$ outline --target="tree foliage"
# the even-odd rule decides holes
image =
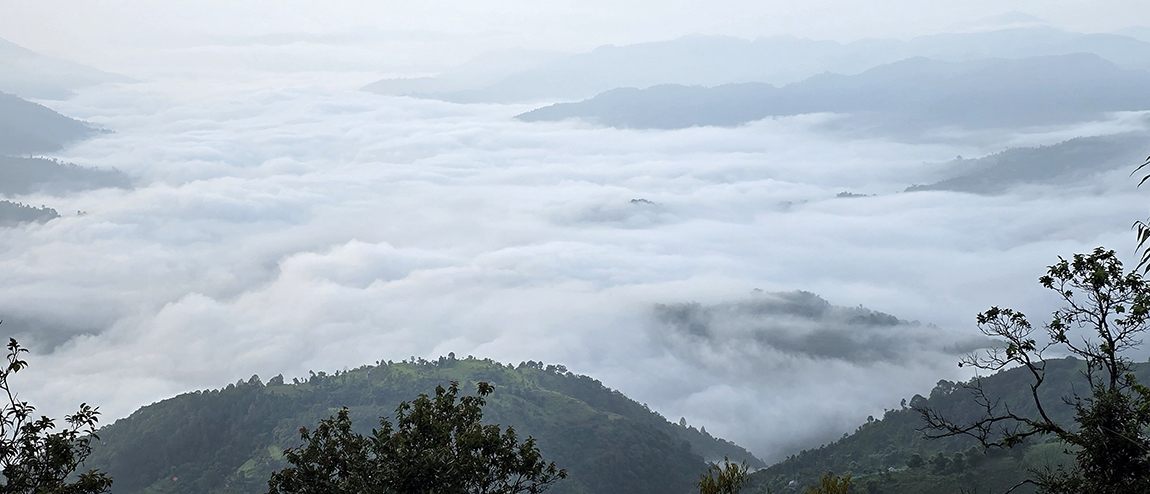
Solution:
[[[300,445],[300,425],[312,428],[347,405],[354,431],[367,437],[385,414],[394,422],[396,406],[423,393],[434,396],[435,386],[458,380],[462,393],[474,394],[475,383],[488,382],[497,388],[483,407],[484,422],[512,426],[521,439],[532,435],[543,456],[566,469],[569,476],[547,491],[566,494],[658,494],[690,491],[707,466],[702,457],[746,459],[752,468],[766,466],[737,445],[705,435],[695,427],[680,426],[590,377],[574,374],[561,366],[527,362],[515,366],[471,357],[456,359],[449,356],[440,359],[384,362],[331,373],[317,372],[315,378],[246,379],[221,389],[191,392],[146,406],[102,429],[89,463],[115,476],[117,494],[168,492],[175,494],[249,494],[266,492],[271,474],[288,466],[282,450]]]
[[[285,451],[285,459],[293,466],[272,474],[268,494],[360,494],[424,493],[429,494],[539,494],[567,475],[565,470],[543,460],[533,438],[519,442],[514,429],[482,424],[482,405],[495,388],[486,382],[478,383],[476,396],[458,397],[458,382],[452,382],[447,389],[437,386],[434,397],[423,394],[411,402],[402,402],[396,410],[396,425],[381,417],[379,426],[368,438],[353,432],[347,408],[342,408],[336,416],[323,420],[314,431],[299,430],[305,446]]]
[[[0,493],[9,494],[91,494],[107,492],[113,481],[106,474],[91,470],[69,479],[90,453],[92,440],[97,439],[95,427],[98,421],[99,410],[83,403],[75,414],[64,417],[65,426],[57,433],[55,420],[45,416],[35,417],[35,408],[27,402],[19,400],[9,381],[14,374],[26,368],[29,364],[20,357],[28,350],[21,347],[14,338],[8,342],[7,366],[0,370],[0,390],[7,398],[0,410],[0,470],[3,476]]]
[[[1150,222],[1150,218],[1146,221],[1138,220],[1134,222],[1133,227],[1136,231],[1137,243],[1137,250],[1142,252],[1138,263],[1135,268],[1135,271],[1142,270],[1143,274],[1150,273]],[[1150,166],[1150,156],[1148,156],[1145,161],[1132,172],[1131,175],[1137,174],[1148,166]],[[1138,188],[1150,180],[1150,173],[1143,175],[1138,184]]]
[[[722,465],[715,463],[709,464],[707,472],[700,475],[700,480],[696,484],[701,494],[736,494],[750,482],[749,469],[749,464],[745,461],[740,464],[730,462],[729,457],[725,457]]]
[[[978,418],[967,421],[953,420],[931,407],[918,409],[927,423],[929,437],[974,436],[985,448],[1011,448],[1035,436],[1056,437],[1076,459],[1071,466],[1032,472],[1034,476],[1025,482],[1036,484],[1043,493],[1150,493],[1150,389],[1140,384],[1133,374],[1133,363],[1126,354],[1141,342],[1141,336],[1150,329],[1150,284],[1135,272],[1126,273],[1114,252],[1098,248],[1090,254],[1077,254],[1070,260],[1060,258],[1039,281],[1042,286],[1055,292],[1065,305],[1054,312],[1043,333],[1038,335],[1026,316],[1012,309],[993,307],[977,316],[981,333],[1002,341],[1003,346],[964,358],[961,364],[992,372],[1019,365],[1032,377],[1029,387],[1031,413],[1020,412],[1021,407],[989,398],[978,379],[969,386],[984,413]],[[1075,409],[1074,425],[1054,420],[1039,392],[1046,380],[1048,362],[1044,356],[1053,349],[1070,354],[1086,362],[1083,376],[1089,395],[1074,393],[1062,398]]]
[[[803,490],[804,494],[849,494],[851,485],[851,475],[846,475],[842,477],[835,476],[830,473],[826,473],[820,479],[818,484],[814,486],[809,486]]]

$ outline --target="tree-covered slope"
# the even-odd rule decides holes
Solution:
[[[102,169],[80,166],[52,159],[0,156],[0,195],[19,195],[37,192],[59,193],[100,188],[131,188],[131,179],[124,173],[116,169]]]
[[[27,101],[13,95],[0,93],[0,155],[13,155],[43,153],[59,150],[67,144],[87,137],[97,132],[85,123],[69,118],[41,105]]]
[[[927,439],[922,432],[924,424],[915,407],[929,407],[956,421],[975,420],[986,411],[975,401],[970,389],[961,384],[941,380],[927,398],[917,395],[897,408],[887,411],[883,417],[863,423],[854,433],[816,449],[805,450],[754,474],[752,486],[746,492],[793,492],[813,483],[824,473],[851,474],[856,487],[853,492],[901,494],[958,494],[962,492],[1003,492],[1028,476],[1028,469],[1038,469],[1067,459],[1062,444],[1041,438],[1009,450],[993,449],[985,451],[970,437]],[[1068,358],[1047,361],[1047,379],[1039,391],[1046,409],[1056,422],[1073,424],[1074,410],[1061,399],[1072,396],[1075,390],[1089,392],[1081,373],[1085,368],[1083,361]],[[1035,409],[1029,395],[1030,374],[1023,369],[1011,369],[981,379],[990,399],[1022,416],[1034,416]],[[1150,379],[1150,365],[1137,367],[1137,374],[1142,383]],[[1014,492],[1033,492],[1027,486]]]
[[[0,227],[5,227],[17,225],[22,223],[37,222],[45,222],[60,216],[56,210],[43,206],[39,208],[33,207],[25,204],[4,200],[0,200]]]
[[[1146,144],[1149,136],[1144,132],[1133,132],[1114,135],[1079,137],[1051,145],[1025,148],[1011,148],[998,153],[975,159],[958,159],[947,163],[950,177],[932,184],[910,186],[905,191],[944,190],[985,194],[1000,194],[1020,185],[1061,183],[1066,184],[1080,183],[1085,177],[1118,169],[1126,170],[1134,163],[1142,162],[1146,155]]]
[[[557,493],[687,493],[705,467],[705,461],[729,456],[762,467],[762,463],[738,446],[690,428],[672,424],[658,414],[593,379],[568,372],[563,367],[527,362],[514,368],[490,360],[447,358],[431,361],[384,363],[329,375],[319,373],[306,381],[284,382],[280,376],[263,385],[256,376],[223,389],[189,393],[151,405],[100,430],[100,441],[85,468],[100,468],[115,477],[113,492],[120,494],[151,493],[263,493],[271,472],[283,467],[282,449],[300,445],[299,427],[313,427],[342,406],[348,406],[357,429],[365,433],[378,424],[379,416],[392,416],[397,404],[453,380],[461,382],[461,388],[474,390],[474,382],[485,381],[497,386],[484,411],[485,421],[514,427],[521,437],[534,436],[545,458],[568,470],[571,476],[552,489]]]
[[[80,121],[69,118],[41,105],[8,94],[0,93],[0,198],[43,192],[55,194],[106,187],[131,188],[131,179],[116,168],[108,170],[79,166],[52,159],[11,156],[4,155],[32,154],[56,151],[68,144],[101,132]],[[0,227],[9,227],[23,223],[48,221],[59,216],[56,210],[43,206],[37,208],[8,200],[0,200]]]

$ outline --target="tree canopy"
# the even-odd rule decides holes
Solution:
[[[95,494],[107,492],[113,480],[105,474],[92,470],[72,477],[78,466],[82,464],[91,452],[91,442],[97,438],[95,427],[98,421],[99,410],[83,403],[76,413],[65,417],[66,426],[57,432],[55,420],[45,416],[35,417],[35,408],[27,402],[19,400],[9,381],[12,376],[27,367],[28,363],[20,357],[29,350],[20,346],[14,338],[8,342],[7,364],[0,372],[0,391],[7,399],[0,409],[0,471],[3,477],[0,481],[0,494]]]
[[[169,493],[174,494],[249,494],[266,492],[270,474],[289,466],[282,451],[300,445],[300,426],[312,428],[346,406],[355,432],[368,437],[382,415],[394,420],[397,406],[423,393],[433,396],[436,387],[459,381],[461,394],[474,394],[478,382],[489,382],[498,390],[485,398],[483,421],[513,427],[520,438],[532,436],[544,457],[565,468],[570,476],[547,491],[566,494],[657,494],[689,491],[707,466],[704,460],[728,456],[734,461],[748,461],[752,469],[766,466],[743,448],[703,433],[695,426],[679,425],[590,377],[576,374],[561,366],[530,361],[512,365],[470,357],[458,359],[451,355],[438,359],[389,362],[299,378],[277,376],[263,381],[253,376],[220,389],[195,391],[148,405],[102,429],[89,463],[115,476],[117,494]]]
[[[1045,334],[1038,334],[1025,315],[1008,308],[993,307],[978,315],[979,329],[987,336],[1003,341],[1003,346],[970,355],[959,364],[993,372],[1018,365],[1030,375],[1030,409],[990,398],[977,379],[969,386],[984,413],[972,420],[957,420],[930,407],[919,408],[932,437],[966,435],[975,438],[986,448],[1011,448],[1037,436],[1056,437],[1074,457],[1072,464],[1035,472],[1024,482],[1037,485],[1042,493],[1150,493],[1150,390],[1138,382],[1129,352],[1141,342],[1141,336],[1150,329],[1150,284],[1136,272],[1126,273],[1114,252],[1099,248],[1088,254],[1076,254],[1070,259],[1059,259],[1039,281],[1042,286],[1055,292],[1064,304],[1043,327]],[[1048,410],[1052,404],[1039,393],[1047,377],[1047,354],[1055,351],[1070,354],[1086,362],[1082,377],[1090,394],[1083,396],[1076,392],[1062,398],[1075,409],[1074,424],[1056,421]]]
[[[696,484],[701,494],[737,494],[750,482],[748,462],[736,463],[730,462],[729,457],[725,457],[722,465],[715,463],[710,463],[707,472],[700,475],[700,480]]]
[[[840,477],[827,473],[820,478],[817,485],[809,486],[802,492],[805,494],[849,494],[851,487],[851,475]]]
[[[485,382],[478,383],[476,396],[458,397],[459,382],[452,382],[447,389],[437,385],[434,398],[423,394],[411,402],[402,402],[397,409],[395,426],[385,418],[380,418],[380,427],[366,437],[353,432],[347,408],[341,409],[337,415],[325,420],[312,432],[302,427],[300,434],[306,445],[286,451],[284,457],[293,466],[274,473],[269,481],[269,494],[391,494],[404,493],[447,494],[539,494],[568,475],[565,470],[543,460],[533,438],[519,442],[514,429],[481,424],[484,398],[494,392],[494,387]]]

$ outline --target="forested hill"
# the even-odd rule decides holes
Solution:
[[[983,416],[985,410],[976,403],[969,388],[960,383],[940,381],[927,398],[917,395],[881,417],[863,424],[853,433],[820,448],[803,451],[754,474],[751,487],[743,492],[765,492],[768,488],[775,493],[799,492],[803,486],[812,484],[827,471],[838,475],[851,474],[857,491],[872,494],[958,494],[962,492],[1003,492],[1027,477],[1030,468],[1040,469],[1066,459],[1064,446],[1048,439],[1039,438],[1009,450],[995,449],[985,451],[971,438],[926,439],[922,434],[923,422],[915,407],[929,407],[956,421],[972,420]],[[1074,410],[1061,398],[1090,391],[1082,374],[1085,369],[1083,361],[1068,358],[1047,361],[1047,378],[1040,391],[1044,406],[1056,422],[1073,424]],[[1024,369],[1016,368],[981,379],[987,395],[1020,416],[1033,416],[1035,409],[1029,395],[1030,374]],[[1142,365],[1135,369],[1140,382],[1150,382],[1150,366]],[[1032,493],[1027,485],[1014,493]]]
[[[10,226],[28,222],[45,222],[60,216],[55,209],[42,206],[38,208],[21,203],[4,200],[0,200],[0,227]]]
[[[284,448],[300,446],[299,427],[311,428],[346,405],[359,432],[367,434],[382,416],[392,417],[396,405],[452,381],[459,381],[462,389],[474,392],[476,382],[487,381],[497,387],[484,410],[484,421],[513,427],[521,437],[534,436],[545,458],[568,470],[570,477],[553,487],[554,493],[687,493],[705,467],[704,461],[729,457],[759,467],[765,466],[743,448],[690,427],[673,424],[655,412],[587,376],[575,375],[562,367],[529,362],[513,367],[488,360],[444,358],[438,360],[381,364],[328,375],[321,372],[304,381],[285,382],[280,375],[263,384],[257,376],[217,390],[188,393],[146,407],[102,429],[94,452],[83,468],[97,468],[113,475],[116,494],[153,493],[264,493],[270,473],[286,465],[280,457]]]
[[[17,195],[41,192],[60,194],[75,191],[104,188],[132,188],[132,182],[128,175],[117,169],[103,169],[79,166],[54,159],[0,156],[0,195]]]
[[[41,105],[27,101],[13,95],[0,93],[0,155],[13,155],[47,153],[61,149],[67,144],[90,136],[99,132],[83,122],[69,118]]]
[[[130,188],[132,184],[129,176],[116,169],[101,169],[79,166],[52,159],[12,156],[55,152],[67,145],[102,132],[85,123],[62,115],[44,106],[0,92],[0,229],[31,222],[45,222],[60,216],[56,210],[43,206],[36,208],[22,204],[17,196],[36,193],[62,194],[75,191],[107,187]]]
[[[1054,144],[1036,147],[1012,148],[976,159],[957,159],[944,164],[950,177],[932,184],[909,186],[906,191],[946,190],[991,195],[1005,193],[1015,187],[1040,184],[1059,184],[1066,185],[1081,184],[1088,176],[1119,170],[1129,171],[1130,164],[1142,162],[1145,158],[1146,143],[1150,137],[1145,131],[1111,135],[1080,137]]]

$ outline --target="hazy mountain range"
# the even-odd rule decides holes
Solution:
[[[413,79],[390,79],[369,85],[363,89],[384,94],[409,95],[463,103],[490,102],[499,103],[583,99],[620,86],[642,88],[663,84],[715,86],[730,83],[759,82],[784,86],[826,72],[849,75],[908,58],[925,57],[943,61],[961,62],[992,58],[1022,58],[1080,53],[1091,53],[1127,69],[1150,69],[1150,43],[1131,36],[1115,34],[1081,34],[1040,26],[984,32],[925,36],[906,41],[894,39],[871,39],[845,43],[780,36],[751,40],[731,37],[694,35],[671,40],[622,46],[606,45],[587,53],[564,56],[537,53],[522,57],[518,64],[505,62],[499,67],[505,75],[494,82],[490,64],[471,64],[438,76]],[[500,59],[515,58],[506,53]]]
[[[66,145],[93,135],[100,131],[86,123],[66,117],[41,105],[30,102],[13,95],[0,93],[0,155],[14,155],[47,153],[60,150]]]
[[[1123,68],[1094,54],[1073,54],[1015,59],[992,59],[956,63],[917,57],[877,67],[856,75],[823,74],[781,87],[760,83],[729,84],[715,87],[664,85],[643,89],[615,89],[578,103],[560,103],[525,113],[516,117],[525,121],[553,121],[576,117],[607,126],[669,129],[711,125],[732,126],[768,117],[828,112],[854,115],[854,119],[835,123],[883,132],[917,132],[929,127],[1004,128],[1061,124],[1100,118],[1107,112],[1150,109],[1150,72]]]
[[[39,192],[60,195],[68,192],[108,187],[115,188],[131,188],[131,179],[120,170],[84,167],[52,159],[0,156],[0,195],[21,195]]]
[[[1090,175],[1115,170],[1128,171],[1145,159],[1150,136],[1143,132],[1077,138],[1051,145],[1026,148],[1014,148],[976,159],[956,159],[945,164],[949,178],[933,183],[908,187],[906,191],[945,190],[986,194],[998,194],[1015,187],[1034,184],[1069,184]]]
[[[10,293],[24,297],[12,305],[31,299],[36,305],[25,318],[5,322],[9,330],[39,335],[41,345],[63,344],[82,332],[99,344],[108,327],[137,327],[148,337],[126,351],[117,349],[118,340],[105,347],[131,354],[133,348],[150,358],[173,359],[171,375],[162,376],[184,389],[233,368],[220,369],[219,361],[255,361],[279,348],[288,348],[274,365],[300,365],[284,342],[304,342],[303,347],[360,347],[395,353],[395,348],[363,338],[371,331],[389,331],[383,316],[347,323],[339,317],[378,305],[377,300],[395,297],[397,307],[410,300],[450,298],[440,287],[429,297],[415,290],[416,282],[375,300],[371,292],[385,284],[423,275],[424,266],[447,261],[420,239],[406,239],[411,248],[393,249],[382,237],[341,247],[339,239],[329,240],[333,227],[349,235],[374,229],[391,233],[414,229],[401,222],[386,230],[362,222],[383,212],[437,207],[445,196],[471,205],[429,211],[451,219],[474,220],[478,232],[530,230],[535,219],[549,231],[490,250],[508,261],[496,269],[522,277],[506,284],[526,287],[539,283],[532,276],[538,259],[560,258],[555,278],[600,281],[598,271],[637,285],[651,274],[625,272],[623,266],[639,264],[621,256],[616,265],[563,258],[575,250],[567,244],[536,252],[523,246],[546,245],[569,232],[602,231],[608,239],[636,238],[634,245],[667,245],[668,262],[649,271],[672,280],[726,272],[715,263],[685,270],[698,259],[689,250],[712,253],[719,244],[745,244],[748,251],[762,248],[744,236],[716,234],[741,221],[757,231],[793,231],[821,221],[883,227],[887,224],[835,214],[800,217],[795,213],[762,212],[758,217],[798,218],[791,223],[743,220],[717,206],[699,221],[682,221],[669,212],[664,236],[645,236],[647,231],[616,232],[615,226],[627,225],[633,210],[657,219],[633,222],[653,231],[662,225],[657,217],[668,198],[700,210],[735,196],[722,190],[739,188],[763,195],[734,206],[766,204],[793,198],[773,181],[801,191],[796,198],[833,194],[832,185],[811,187],[800,179],[743,173],[760,162],[795,160],[793,167],[816,168],[841,156],[831,156],[805,163],[798,156],[823,144],[802,148],[787,156],[759,152],[758,133],[722,155],[704,153],[712,147],[722,148],[727,135],[760,128],[710,129],[724,138],[657,149],[656,153],[642,153],[649,144],[630,139],[635,133],[678,142],[680,135],[656,132],[620,132],[596,127],[593,137],[536,141],[550,128],[507,122],[507,109],[497,107],[490,118],[503,126],[484,134],[485,121],[458,118],[458,127],[423,127],[416,111],[393,122],[382,116],[378,109],[418,102],[399,98],[388,101],[359,93],[347,103],[325,94],[320,105],[278,108],[278,92],[266,100],[235,98],[246,106],[215,113],[202,113],[199,99],[160,120],[147,108],[117,121],[136,126],[123,133],[130,138],[97,153],[139,163],[156,163],[155,170],[174,169],[172,180],[140,194],[125,194],[120,205],[88,197],[78,199],[120,208],[119,214],[75,222],[80,233],[46,238],[74,249],[46,249],[43,258],[60,251],[59,275],[52,274],[29,256],[43,241],[32,237],[21,252],[14,247],[10,265],[28,281],[12,285]],[[933,129],[1042,127],[1104,118],[1112,112],[1150,110],[1150,44],[1136,38],[1146,33],[1131,31],[1129,35],[1084,35],[1039,26],[989,32],[921,37],[909,41],[870,40],[847,44],[782,37],[753,40],[714,36],[691,36],[669,41],[616,47],[606,46],[585,54],[569,55],[524,50],[498,53],[440,76],[380,81],[364,88],[375,92],[436,98],[459,103],[545,101],[591,98],[581,102],[552,105],[519,115],[523,121],[552,121],[573,118],[619,128],[676,129],[698,126],[730,127],[765,118],[814,113],[834,113],[823,126],[829,132],[845,131],[881,135],[886,146],[886,136],[915,136]],[[298,427],[311,426],[340,406],[349,406],[360,430],[370,429],[377,416],[390,414],[397,402],[449,380],[494,382],[497,388],[487,416],[490,421],[515,426],[522,436],[535,435],[545,455],[569,469],[573,476],[554,492],[687,492],[706,462],[728,455],[734,460],[745,459],[757,468],[766,466],[741,447],[682,422],[676,423],[589,377],[572,374],[561,367],[526,361],[515,368],[488,360],[450,358],[429,361],[414,358],[401,363],[382,362],[329,375],[321,372],[292,383],[279,376],[265,382],[254,376],[223,389],[187,393],[145,407],[103,429],[97,450],[86,468],[104,468],[116,478],[115,492],[131,493],[186,492],[263,492],[269,472],[283,465],[282,450],[298,444]],[[835,307],[813,294],[799,292],[747,302],[659,305],[653,312],[656,324],[650,326],[653,353],[672,357],[649,365],[629,367],[639,375],[655,368],[676,388],[683,388],[687,375],[713,373],[712,384],[751,383],[757,385],[729,392],[764,400],[722,401],[725,395],[697,393],[705,407],[744,413],[748,422],[789,424],[781,436],[799,437],[801,441],[749,433],[740,434],[739,441],[758,441],[766,437],[794,451],[839,436],[833,426],[816,426],[823,434],[816,441],[807,431],[817,422],[763,414],[768,402],[785,400],[754,380],[793,381],[804,397],[818,397],[848,389],[841,377],[878,368],[890,369],[883,377],[913,374],[929,378],[937,367],[906,363],[918,358],[935,360],[990,344],[978,336],[949,339],[943,330],[859,307]],[[131,187],[130,177],[114,169],[93,169],[29,155],[54,152],[101,131],[22,98],[66,97],[75,88],[117,80],[115,76],[65,62],[53,61],[0,43],[0,89],[17,95],[0,94],[0,195],[62,194],[95,187]],[[914,413],[901,407],[860,427],[856,433],[830,445],[798,454],[756,476],[759,487],[772,486],[772,492],[793,492],[828,470],[853,473],[867,492],[944,492],[944,488],[972,485],[959,479],[986,471],[953,467],[975,457],[956,455],[970,446],[960,441],[929,443],[914,435]],[[997,194],[1025,184],[1067,183],[1081,176],[1136,166],[1144,154],[1145,133],[1071,139],[1051,146],[1012,149],[974,159],[958,159],[942,164],[933,184],[911,186],[907,191],[942,190]],[[508,173],[503,164],[513,163],[522,170],[559,169],[554,163],[567,162],[573,171],[512,179],[519,183],[577,183],[555,195],[553,202],[539,200],[540,217],[491,214],[509,221],[492,227],[485,216],[467,216],[471,209],[508,197],[508,204],[526,204],[535,209],[534,190],[505,187],[512,180],[492,174],[454,189],[436,188],[422,175],[369,175],[367,164],[388,171],[409,157],[420,173],[455,177],[438,166],[440,161],[482,164],[470,173]],[[93,327],[72,327],[35,317],[36,310],[67,315],[62,303],[51,304],[53,292],[62,292],[83,303],[140,307],[139,298],[159,308],[158,323],[148,327],[152,314],[140,309],[110,309],[89,319]],[[294,325],[264,324],[264,314],[293,316],[299,303],[283,302],[280,293],[320,294],[338,288],[329,306],[314,309]],[[58,215],[54,209],[0,200],[0,225],[48,220]],[[890,270],[867,259],[893,258],[908,266],[935,266],[930,258],[908,255],[914,245],[898,231],[898,256],[862,254],[849,262]],[[1026,470],[1025,455],[1047,446],[1033,443],[1016,453],[984,458],[982,464],[1015,474]],[[801,242],[832,237],[811,230],[808,237],[779,237],[778,244],[792,244],[811,253],[782,252],[779,265],[792,264],[821,252]],[[186,354],[207,331],[220,331],[219,346],[211,346],[199,370],[181,366],[200,357]],[[287,245],[270,253],[223,244],[227,239],[262,240],[260,233],[302,237],[249,243]],[[601,338],[600,333],[579,333],[581,327],[614,324],[615,319],[570,322],[570,343]],[[299,132],[290,119],[306,113],[320,118],[329,107],[347,111]],[[414,316],[402,323],[429,340],[452,337]],[[368,190],[371,196],[398,198],[390,203],[364,202],[350,213],[337,207],[361,198],[351,193],[354,187]],[[915,397],[961,407],[953,383],[941,382],[930,398]],[[856,414],[858,408],[838,404],[863,402],[855,398],[819,403],[790,416],[827,416],[818,406],[837,406]],[[913,454],[939,457],[937,471],[906,470],[906,460]],[[468,318],[469,301],[434,307],[423,312]],[[772,273],[764,278],[792,284],[797,280],[840,279],[818,273],[784,277]],[[492,314],[492,329],[506,322],[504,307],[490,301],[483,314]],[[71,266],[85,264],[105,266],[106,272],[79,279]],[[118,370],[120,376],[149,373],[155,365],[131,358],[135,367]],[[849,386],[873,397],[894,386],[871,387],[864,378]],[[268,193],[305,185],[317,187],[303,199],[293,199],[291,194]],[[508,332],[488,341],[533,341],[537,334]],[[143,127],[197,137],[169,143]],[[322,330],[335,324],[355,338],[342,341],[331,331],[321,337],[306,331]],[[765,255],[734,258],[738,269],[764,263]],[[628,207],[625,214],[598,204],[595,193]],[[877,147],[875,162],[895,161],[906,157]],[[898,198],[951,200],[942,194],[902,194]],[[482,281],[473,285],[474,292],[499,295],[498,289]],[[533,147],[526,152],[498,139],[508,135]],[[399,145],[409,128],[420,130],[415,144]],[[77,345],[54,355],[80,355],[83,359],[88,347]],[[900,279],[881,274],[873,278],[899,290]],[[833,256],[821,256],[816,265],[839,270]],[[619,137],[620,143],[602,150],[588,144]],[[502,187],[473,195],[453,194],[460,190],[481,190],[492,183]],[[1003,377],[1003,395],[1010,394],[1019,380]],[[418,226],[444,232],[454,230],[448,222]],[[1067,361],[1059,378],[1076,375],[1075,363]],[[804,381],[801,375],[825,369],[839,369]],[[588,147],[594,152],[564,154],[559,145],[574,149]],[[403,310],[385,306],[379,314],[404,316]],[[628,186],[604,193],[590,185]],[[466,280],[444,278],[444,286],[463,286]],[[713,243],[679,248],[696,237]],[[352,219],[344,226],[328,226],[335,217]],[[453,237],[436,237],[435,246],[452,244]],[[125,293],[121,299],[100,297],[99,292]],[[72,286],[98,287],[91,291],[67,292]],[[746,365],[718,371],[737,358]],[[91,241],[97,234],[114,236],[113,241]],[[423,141],[425,135],[438,139],[461,137],[456,141]],[[477,236],[470,235],[454,245],[470,245]],[[174,343],[168,356],[157,342]],[[361,158],[345,158],[343,154],[365,150]],[[957,209],[980,198],[964,196]],[[642,357],[623,345],[627,359]],[[586,258],[605,258],[610,252],[586,254]],[[561,300],[556,306],[572,306],[580,301]],[[403,196],[403,187],[425,195]],[[194,373],[210,377],[179,381]],[[250,348],[235,343],[235,339],[254,342]],[[904,184],[896,173],[893,187],[902,188]],[[691,162],[679,163],[672,158],[691,156]],[[261,298],[266,286],[279,291]],[[753,207],[730,207],[739,211],[761,211]],[[371,135],[362,142],[347,134]],[[194,254],[212,248],[207,256],[198,259]],[[107,225],[124,226],[109,235]],[[388,136],[385,148],[380,145],[378,136]],[[162,256],[139,255],[160,249]],[[908,222],[903,229],[909,231],[920,224]],[[245,272],[246,263],[263,265]],[[210,310],[216,311],[210,319],[199,319]],[[531,321],[540,328],[549,328],[546,322]],[[145,298],[144,291],[165,292]],[[671,365],[679,365],[679,374],[670,373]],[[788,368],[772,375],[772,366]],[[645,389],[638,379],[631,389]],[[717,259],[730,253],[705,254]],[[588,301],[589,313],[600,309]],[[454,329],[455,319],[441,324]],[[271,356],[257,365],[271,365]],[[244,120],[244,125],[220,126]],[[250,350],[226,353],[234,347]],[[987,473],[981,479],[1001,479]],[[978,486],[998,488],[998,482]],[[375,127],[381,120],[392,127]],[[330,207],[314,203],[331,200]],[[862,183],[857,177],[842,182]],[[127,271],[126,281],[115,278]]]
[[[132,82],[131,78],[102,71],[91,67],[60,59],[44,56],[0,38],[0,92],[12,93],[26,98],[43,99],[65,99],[73,95],[75,90],[103,83],[118,82]]]
[[[29,222],[46,222],[59,216],[58,212],[54,209],[43,206],[37,208],[22,203],[4,200],[0,200],[0,227],[4,227],[16,225]]]
[[[130,178],[120,170],[85,167],[46,158],[12,155],[30,155],[58,151],[75,142],[98,134],[103,131],[86,123],[62,115],[46,107],[9,94],[0,93],[0,196],[17,196],[38,193],[60,195],[76,191],[108,187],[128,188],[132,186]],[[0,206],[0,226],[11,226],[18,223],[47,221],[60,216],[54,209],[45,207],[35,208],[11,201],[1,201]]]
[[[509,75],[531,70],[541,65],[571,55],[566,53],[532,50],[517,48],[491,52],[433,76],[383,79],[365,86],[363,90],[380,94],[398,95],[417,94],[446,94],[472,90],[478,87],[484,87],[498,83]]]

